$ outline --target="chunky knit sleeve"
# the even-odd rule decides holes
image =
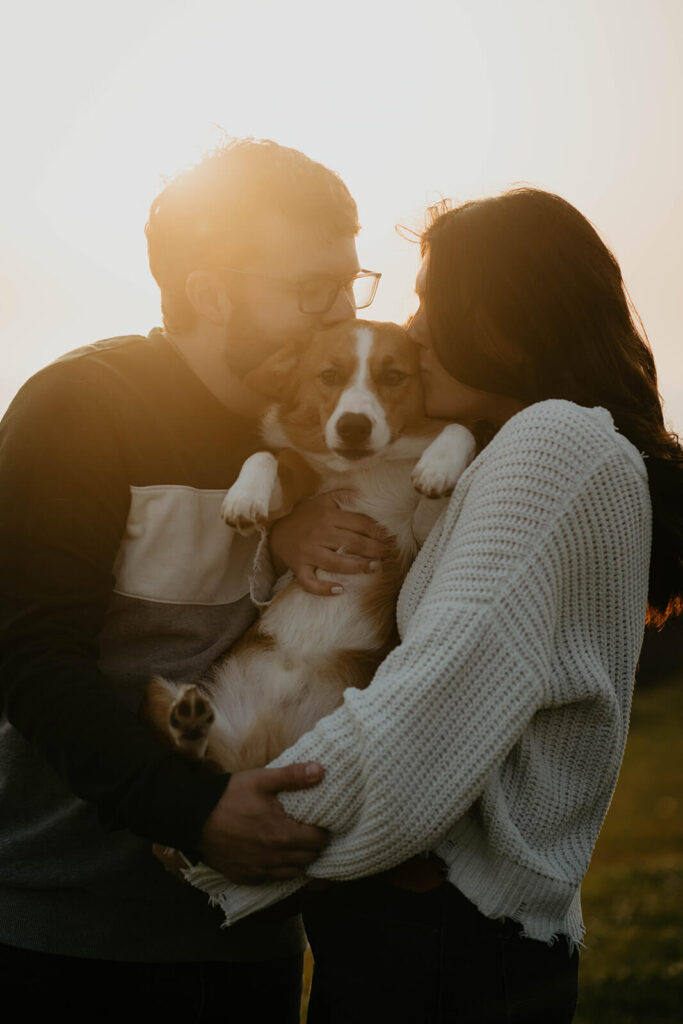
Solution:
[[[280,757],[274,765],[313,760],[325,766],[325,779],[316,789],[279,795],[284,808],[292,817],[328,828],[333,835],[329,846],[308,871],[313,876],[343,880],[379,872],[435,845],[478,798],[504,763],[534,717],[546,708],[587,697],[596,680],[589,670],[575,693],[558,692],[552,671],[559,625],[566,611],[568,578],[588,592],[599,589],[610,577],[612,548],[620,541],[620,526],[643,500],[643,480],[603,422],[586,421],[586,410],[561,416],[521,415],[509,423],[463,476],[442,522],[431,535],[407,579],[398,613],[403,642],[383,661],[368,690],[347,690],[343,705]],[[241,905],[241,895],[234,893],[234,907]]]

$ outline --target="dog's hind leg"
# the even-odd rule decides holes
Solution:
[[[180,688],[176,697],[170,706],[169,713],[169,731],[176,748],[188,758],[199,761],[205,758],[209,741],[209,735],[215,716],[210,700],[194,685],[187,685]]]
[[[160,676],[154,676],[148,683],[140,710],[140,716],[151,726],[155,733],[189,759],[197,761],[204,760],[207,750],[210,730],[215,717],[210,701],[195,685],[179,685],[172,683]]]

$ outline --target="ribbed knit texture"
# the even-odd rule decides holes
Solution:
[[[325,767],[325,780],[314,789],[279,796],[291,816],[332,830],[333,840],[309,870],[310,876],[342,880],[378,873],[420,852],[432,849],[447,862],[449,879],[489,917],[510,917],[522,923],[527,936],[548,942],[561,933],[581,943],[580,887],[614,789],[626,740],[634,676],[644,630],[651,537],[651,509],[644,462],[635,448],[615,430],[608,412],[554,399],[533,405],[511,419],[465,473],[406,579],[397,607],[401,643],[383,663],[367,691],[347,690],[344,704],[274,762],[274,766],[314,759]],[[235,887],[203,867],[190,873],[191,880],[212,893],[230,922],[295,890],[300,882],[255,887]]]

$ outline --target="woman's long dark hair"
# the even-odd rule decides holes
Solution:
[[[497,197],[469,202],[452,209],[445,203],[431,209],[430,223],[422,237],[422,252],[429,255],[424,306],[436,354],[446,370],[465,385],[531,402],[560,397],[588,407],[601,406],[610,411],[616,426],[645,456],[653,509],[653,535],[647,621],[661,627],[670,615],[683,611],[683,452],[677,436],[665,427],[652,352],[629,301],[618,263],[590,223],[574,207],[556,195],[531,188],[518,188]]]

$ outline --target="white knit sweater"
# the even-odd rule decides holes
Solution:
[[[547,942],[560,933],[580,944],[583,934],[579,890],[617,780],[626,738],[635,669],[643,637],[651,537],[651,509],[645,467],[639,452],[615,430],[609,413],[554,399],[533,405],[510,419],[464,475],[407,577],[398,602],[399,646],[385,659],[368,690],[347,690],[344,704],[276,760],[274,765],[313,760],[325,766],[325,780],[314,789],[280,795],[281,803],[294,818],[331,829],[330,845],[308,871],[311,877],[345,880],[380,872],[424,850],[434,850],[448,864],[448,878],[489,917],[507,916],[522,923],[526,936]],[[224,908],[229,923],[296,890],[298,881],[251,887],[235,886],[202,866],[188,874]]]

